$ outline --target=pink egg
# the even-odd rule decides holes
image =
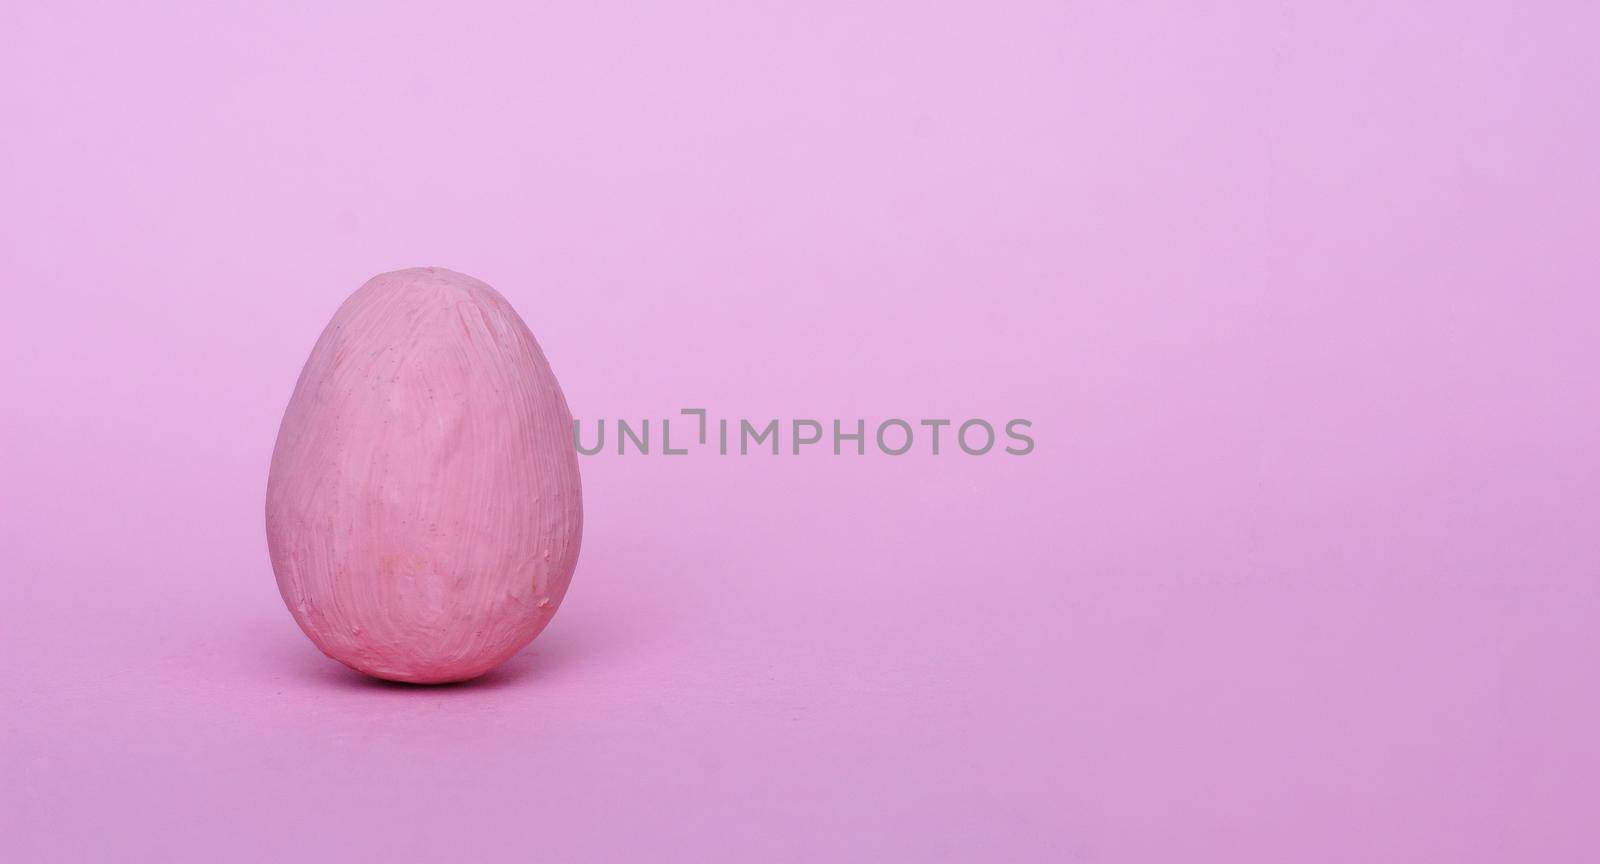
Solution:
[[[268,481],[266,519],[271,560],[282,597],[302,630],[329,657],[374,677],[416,683],[442,683],[474,678],[506,660],[534,639],[553,617],[567,590],[579,555],[582,521],[581,487],[568,406],[548,362],[527,326],[503,296],[482,281],[443,268],[415,268],[375,276],[346,300],[322,333],[305,364],[279,430]]]

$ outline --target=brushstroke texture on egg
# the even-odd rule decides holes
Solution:
[[[529,329],[503,296],[481,281],[442,268],[416,268],[378,275],[350,296],[321,334],[299,378],[280,428],[268,481],[266,516],[270,555],[282,597],[301,628],[325,654],[371,676],[414,683],[441,683],[474,678],[509,658],[533,639],[551,619],[567,590],[579,553],[582,519],[580,482],[569,409],[548,363]]]

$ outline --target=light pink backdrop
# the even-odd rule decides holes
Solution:
[[[51,860],[1590,862],[1600,859],[1600,539],[1599,81],[1593,5],[1482,3],[681,3],[573,4],[5,4],[0,31],[0,859]],[[694,405],[724,416],[1033,418],[1039,450],[1027,458],[587,458],[584,554],[567,604],[533,648],[476,687],[407,689],[371,683],[320,657],[282,608],[265,553],[262,495],[277,422],[316,334],[346,294],[375,272],[422,263],[454,267],[498,286],[537,332],[579,417],[663,416]]]

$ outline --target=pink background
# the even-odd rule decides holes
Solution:
[[[1599,858],[1600,391],[1596,384],[1600,209],[1599,15],[1590,4],[729,3],[464,5],[7,3],[0,17],[0,444],[0,859],[58,860],[1591,862]],[[484,278],[511,298],[541,340],[580,418],[660,417],[700,405],[720,417],[1034,419],[1033,456],[584,458],[587,532],[573,591],[546,635],[476,686],[424,690],[372,683],[319,656],[281,606],[264,546],[263,489],[277,423],[314,338],[343,298],[374,272],[428,263]]]

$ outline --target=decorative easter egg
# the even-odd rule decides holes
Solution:
[[[550,366],[529,328],[503,296],[482,281],[443,268],[416,268],[378,275],[348,298],[323,331],[300,375],[279,430],[268,482],[266,509],[268,545],[280,592],[296,622],[323,653],[361,672],[385,679],[421,684],[470,680],[501,663],[533,640],[554,615],[568,588],[579,554],[582,520],[581,488],[569,409]]]

